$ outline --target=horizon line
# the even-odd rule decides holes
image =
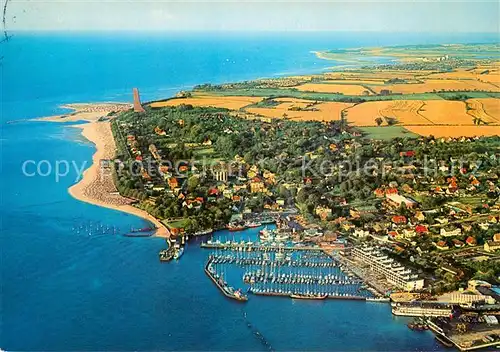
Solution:
[[[498,39],[500,42],[500,32],[496,31],[437,31],[417,30],[419,31],[405,30],[394,31],[386,30],[370,30],[330,29],[284,29],[280,30],[260,29],[233,29],[229,30],[223,29],[189,29],[159,28],[128,29],[116,28],[90,29],[82,28],[56,28],[8,29],[6,27],[5,31],[10,33],[19,32],[104,32],[155,32],[159,33],[170,32],[182,32],[191,33],[195,32],[216,33],[224,33],[231,34],[235,32],[242,33],[373,33],[394,34],[398,33],[419,34],[491,34],[498,35]]]

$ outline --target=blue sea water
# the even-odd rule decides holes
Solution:
[[[482,34],[470,35],[373,34],[361,33],[278,34],[118,33],[15,33],[9,42],[1,44],[1,86],[0,273],[0,348],[19,351],[32,350],[56,351],[71,350],[279,350],[436,351],[440,349],[429,332],[413,333],[405,326],[406,319],[392,317],[388,305],[349,301],[306,302],[252,296],[247,304],[227,301],[205,275],[202,267],[207,254],[193,241],[179,263],[160,264],[156,253],[166,245],[163,240],[156,238],[128,238],[117,235],[88,235],[88,229],[115,227],[122,234],[132,227],[144,227],[146,222],[133,216],[79,202],[68,195],[67,188],[76,182],[77,171],[72,169],[58,181],[53,173],[46,176],[26,176],[22,170],[23,162],[47,160],[44,167],[65,159],[88,167],[94,147],[81,137],[78,130],[67,125],[42,122],[28,122],[23,119],[61,112],[60,104],[75,102],[131,100],[131,87],[139,87],[144,100],[163,98],[199,83],[236,81],[281,75],[319,72],[335,64],[317,59],[310,51],[344,47],[451,42],[485,42],[497,40],[495,35]],[[32,164],[26,171],[33,172]]]

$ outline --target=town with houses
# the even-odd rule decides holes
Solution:
[[[225,109],[182,105],[157,109],[146,105],[144,111],[125,111],[112,120],[112,129],[118,148],[114,178],[119,192],[166,225],[170,233],[169,246],[178,252],[164,251],[162,259],[178,258],[187,238],[227,228],[233,233],[272,222],[278,226],[272,231],[270,248],[280,248],[285,242],[323,252],[349,269],[351,274],[363,281],[378,301],[391,300],[393,314],[429,318],[425,325],[421,319],[409,325],[413,328],[433,328],[442,340],[464,350],[497,343],[500,330],[497,324],[477,324],[479,331],[488,331],[488,341],[478,341],[475,324],[459,334],[455,322],[442,322],[443,317],[453,316],[456,307],[463,307],[463,319],[474,316],[482,322],[500,312],[500,293],[493,288],[500,283],[500,137],[436,138],[432,137],[398,138],[389,141],[368,139],[356,129],[336,120],[328,123],[273,120],[240,119]],[[210,240],[209,248],[251,250],[252,243],[238,245],[238,241],[215,244]],[[213,262],[207,265],[206,272],[219,285]],[[279,294],[262,288],[250,288],[255,293]],[[227,296],[241,295],[220,287]],[[267,227],[260,232],[262,238],[268,239]],[[322,295],[308,293],[308,298],[316,299]],[[344,293],[354,299],[356,294]]]

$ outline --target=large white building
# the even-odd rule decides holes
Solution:
[[[376,273],[385,276],[387,282],[405,291],[415,291],[422,290],[424,286],[424,279],[419,278],[418,275],[413,273],[410,269],[406,268],[377,249],[369,246],[364,246],[362,247],[357,247],[352,250],[352,256],[357,260],[367,265]]]
[[[228,180],[228,166],[224,163],[220,163],[218,164],[213,166],[212,171],[213,176],[216,181],[222,182],[226,183]]]

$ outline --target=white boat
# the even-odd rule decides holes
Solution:
[[[373,302],[377,302],[386,303],[390,302],[390,298],[384,297],[368,297],[367,296],[366,301]]]
[[[174,255],[174,259],[178,260],[183,254],[184,252],[184,248],[182,247],[180,248],[176,251]]]
[[[202,236],[210,234],[213,232],[213,229],[208,229],[206,230],[205,230],[193,233],[192,235],[195,236]]]

